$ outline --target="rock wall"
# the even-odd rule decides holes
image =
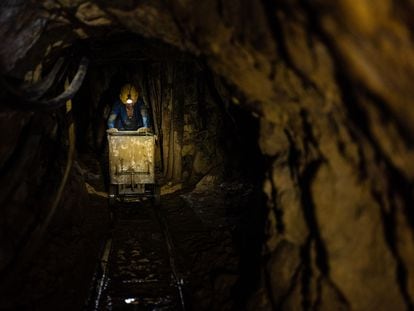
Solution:
[[[414,72],[411,16],[414,10],[412,2],[383,0],[377,2],[344,0],[333,3],[327,0],[307,1],[187,1],[146,1],[138,3],[127,1],[66,1],[57,3],[47,0],[43,6],[2,4],[1,25],[3,42],[9,43],[1,47],[2,72],[22,77],[25,68],[34,68],[77,38],[100,36],[103,30],[118,31],[123,29],[150,38],[156,38],[204,58],[215,73],[222,76],[237,90],[232,101],[240,103],[260,117],[261,129],[260,141],[261,151],[271,159],[264,186],[267,196],[268,217],[264,247],[263,282],[251,300],[251,309],[302,309],[401,310],[413,308],[414,290],[414,249],[412,216],[414,167],[413,163],[414,111],[409,102],[413,95],[411,84]],[[41,49],[47,42],[50,54],[27,57],[27,52]],[[17,16],[24,20],[23,26],[17,29],[11,21]],[[59,31],[63,34],[54,41],[43,39]]]
[[[53,214],[54,226],[64,226],[68,228],[82,220],[82,205],[86,200],[86,191],[80,171],[75,167],[69,170],[65,188],[61,194],[59,190],[68,158],[68,140],[65,116],[60,113],[18,111],[2,106],[0,114],[1,124],[1,137],[2,143],[0,149],[1,166],[0,187],[1,224],[0,237],[0,272],[2,276],[0,287],[6,285],[2,282],[9,279],[10,275],[24,268],[42,244],[42,240],[47,236],[50,225],[49,215],[52,208],[56,204]],[[4,297],[0,297],[1,306]]]
[[[39,126],[46,118],[53,128],[53,120],[31,113],[18,112],[7,109],[2,109],[1,120],[2,132],[1,162],[2,173],[1,184],[1,201],[2,211],[1,242],[2,248],[0,266],[3,271],[9,265],[17,251],[25,241],[32,228],[36,226],[36,220],[45,213],[42,204],[34,204],[32,200],[35,197],[41,198],[41,183],[49,172],[51,168],[44,157],[47,153],[45,147],[50,148],[54,141],[53,137],[47,137]],[[31,175],[33,164],[37,163],[36,176]]]

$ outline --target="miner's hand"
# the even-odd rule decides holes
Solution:
[[[137,132],[139,133],[143,133],[147,134],[152,132],[151,131],[149,128],[145,127],[142,127],[138,129]]]

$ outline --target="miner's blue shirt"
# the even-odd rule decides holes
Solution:
[[[141,112],[145,107],[144,100],[140,97],[134,107],[133,117],[129,118],[127,113],[126,106],[119,99],[115,102],[109,117],[107,124],[108,128],[116,128],[119,130],[136,130],[141,127],[149,127],[149,121],[147,115],[142,115]]]

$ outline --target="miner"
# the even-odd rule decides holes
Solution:
[[[132,131],[140,129],[145,130],[149,130],[149,124],[148,113],[144,102],[137,90],[132,84],[126,84],[121,89],[119,97],[115,102],[111,111],[107,124],[109,131]]]

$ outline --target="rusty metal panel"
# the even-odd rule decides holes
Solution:
[[[109,156],[110,176],[111,184],[125,184],[129,185],[140,184],[154,184],[155,182],[154,170],[155,158],[155,135],[140,135],[134,131],[123,131],[121,132],[108,133],[109,151]]]

